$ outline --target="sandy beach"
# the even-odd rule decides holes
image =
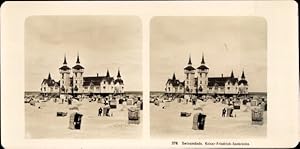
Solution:
[[[150,117],[151,137],[160,138],[188,138],[193,139],[200,138],[229,139],[239,138],[237,139],[246,138],[253,138],[266,137],[267,131],[266,127],[267,125],[267,111],[264,112],[264,121],[263,125],[251,125],[251,110],[248,110],[248,112],[242,112],[246,107],[245,105],[241,105],[241,110],[234,110],[233,115],[236,114],[236,117],[221,117],[221,110],[227,105],[220,103],[214,103],[210,100],[205,102],[198,100],[195,107],[190,101],[188,104],[183,103],[179,103],[176,101],[165,103],[158,106],[151,104],[150,109]],[[196,107],[202,107],[203,111],[206,115],[206,119],[205,123],[204,130],[193,130],[192,128],[193,116],[195,112],[200,112],[196,110],[192,110]],[[180,117],[180,112],[189,112],[193,114],[190,117]],[[163,105],[167,107],[164,110],[162,107]]]
[[[67,105],[67,103],[62,104],[51,101],[45,102],[41,102],[40,105],[41,109],[38,108],[38,105],[34,106],[25,103],[25,108],[26,134],[25,138],[124,138],[129,139],[133,138],[138,138],[142,136],[142,123],[138,124],[128,124],[128,112],[127,108],[131,107],[134,105],[127,106],[126,104],[122,110],[122,105],[118,104],[116,109],[110,109],[114,116],[110,117],[103,116],[99,117],[98,114],[98,110],[100,106],[103,106],[103,104],[95,102],[90,102],[86,100],[81,101],[83,102],[73,102],[72,105]],[[69,110],[69,107],[73,107],[78,105],[79,109],[79,113],[83,114],[81,126],[81,130],[74,130],[68,129],[69,123],[69,114],[77,111],[73,110]],[[57,117],[55,112],[68,112],[68,115],[64,117]],[[141,123],[142,119],[143,113],[144,112],[140,111]]]

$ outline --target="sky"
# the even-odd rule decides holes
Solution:
[[[31,16],[26,19],[25,24],[25,87],[26,91],[39,91],[42,80],[47,77],[49,72],[54,79],[58,82],[60,75],[58,70],[63,64],[63,60],[65,53],[67,58],[68,66],[72,67],[75,65],[77,53],[79,53],[81,65],[85,68],[84,76],[96,76],[96,74],[105,75],[108,68],[111,76],[116,76],[119,68],[125,85],[125,91],[142,91],[142,24],[138,17],[132,16]]]
[[[166,80],[172,77],[173,72],[176,74],[176,78],[182,81],[185,77],[183,68],[187,66],[189,54],[191,55],[192,63],[195,68],[201,65],[202,52],[204,55],[206,64],[209,68],[208,77],[220,77],[222,73],[225,76],[229,76],[233,69],[235,77],[240,77],[243,70],[248,81],[250,92],[267,92],[267,24],[263,18],[259,17],[243,17],[191,16],[162,16],[152,18],[150,25],[150,91],[164,91]]]

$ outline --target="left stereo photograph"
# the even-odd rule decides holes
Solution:
[[[142,23],[139,17],[133,16],[31,16],[26,18],[24,25],[25,69],[25,89],[24,93],[25,119],[25,138],[121,138],[129,139],[142,137],[143,100],[142,95]]]

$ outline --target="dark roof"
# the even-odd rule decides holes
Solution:
[[[71,69],[67,66],[63,66],[58,69],[62,70],[69,70]]]
[[[83,86],[89,86],[91,82],[85,81],[87,82],[83,82]]]
[[[188,66],[183,69],[185,70],[190,70],[188,71],[195,70],[195,68],[191,66]]]
[[[88,86],[92,83],[94,85],[100,85],[100,81],[101,82],[105,80],[109,83],[110,83],[115,80],[114,79],[113,77],[100,76],[96,77],[98,76],[94,77],[83,77],[83,86]]]
[[[100,81],[93,81],[93,79],[90,83],[90,85],[100,86],[98,85],[100,85]]]
[[[66,54],[64,57],[64,61],[63,64],[67,64],[66,58]]]
[[[97,76],[99,77],[96,76],[94,77],[83,77],[83,81],[86,82],[96,81],[100,81],[104,79],[102,78],[105,78],[105,76]]]
[[[172,78],[174,80],[176,80],[176,77],[174,72]]]
[[[74,66],[73,69],[80,70],[80,69],[84,69],[85,68],[78,64]]]
[[[184,86],[184,82],[185,81],[181,82],[180,81],[176,79],[175,74],[174,72],[172,79],[168,79],[166,83],[167,85],[169,83],[173,85],[171,86],[180,86],[180,85]]]
[[[245,79],[245,75],[243,70],[242,74],[241,79]]]
[[[59,86],[59,82],[54,81],[56,80],[50,79],[43,79],[42,84],[45,83],[48,85],[46,86],[55,86],[55,85]]]
[[[191,56],[189,56],[189,59],[188,64],[191,65],[192,65],[191,58]]]
[[[234,78],[234,74],[232,70],[230,77],[233,78]]]
[[[202,52],[202,57],[201,64],[205,64],[204,58],[204,54]]]
[[[231,78],[227,81],[229,81],[233,84],[237,83],[238,82],[238,78]]]
[[[76,63],[79,64],[80,62],[79,58],[79,54],[77,54],[77,59]]]
[[[110,77],[109,69],[108,71],[107,69],[106,77]]]
[[[215,77],[211,78],[208,78],[208,86],[212,86],[216,85],[221,86],[225,86],[225,82],[230,78],[228,77]]]
[[[241,84],[248,85],[248,82],[245,80],[240,80],[238,83],[239,86]]]
[[[225,86],[225,83],[228,81],[232,83],[233,84],[237,83],[238,82],[238,78],[224,77],[209,77],[208,80],[208,86]]]
[[[48,76],[48,80],[49,80],[53,79],[51,78],[51,74],[49,72]]]
[[[113,77],[104,77],[104,80],[108,81],[110,83],[115,80],[114,79]]]
[[[121,77],[120,72],[120,70],[118,69],[117,77],[121,78],[119,77]]]
[[[206,67],[208,66],[202,65],[197,68],[198,69],[203,70],[208,69],[210,68]]]
[[[114,82],[114,84],[117,84],[118,83],[122,85],[123,84],[123,80],[121,79],[116,79]]]
[[[176,79],[175,80],[173,79],[168,79],[167,82],[168,85],[169,83],[173,85],[171,86],[179,86],[180,85],[180,81]]]

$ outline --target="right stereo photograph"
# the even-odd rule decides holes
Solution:
[[[237,16],[157,16],[152,18],[150,25],[150,134],[152,138],[213,138],[220,139],[263,138],[267,136],[267,109],[268,105],[267,88],[267,23],[263,17]]]

